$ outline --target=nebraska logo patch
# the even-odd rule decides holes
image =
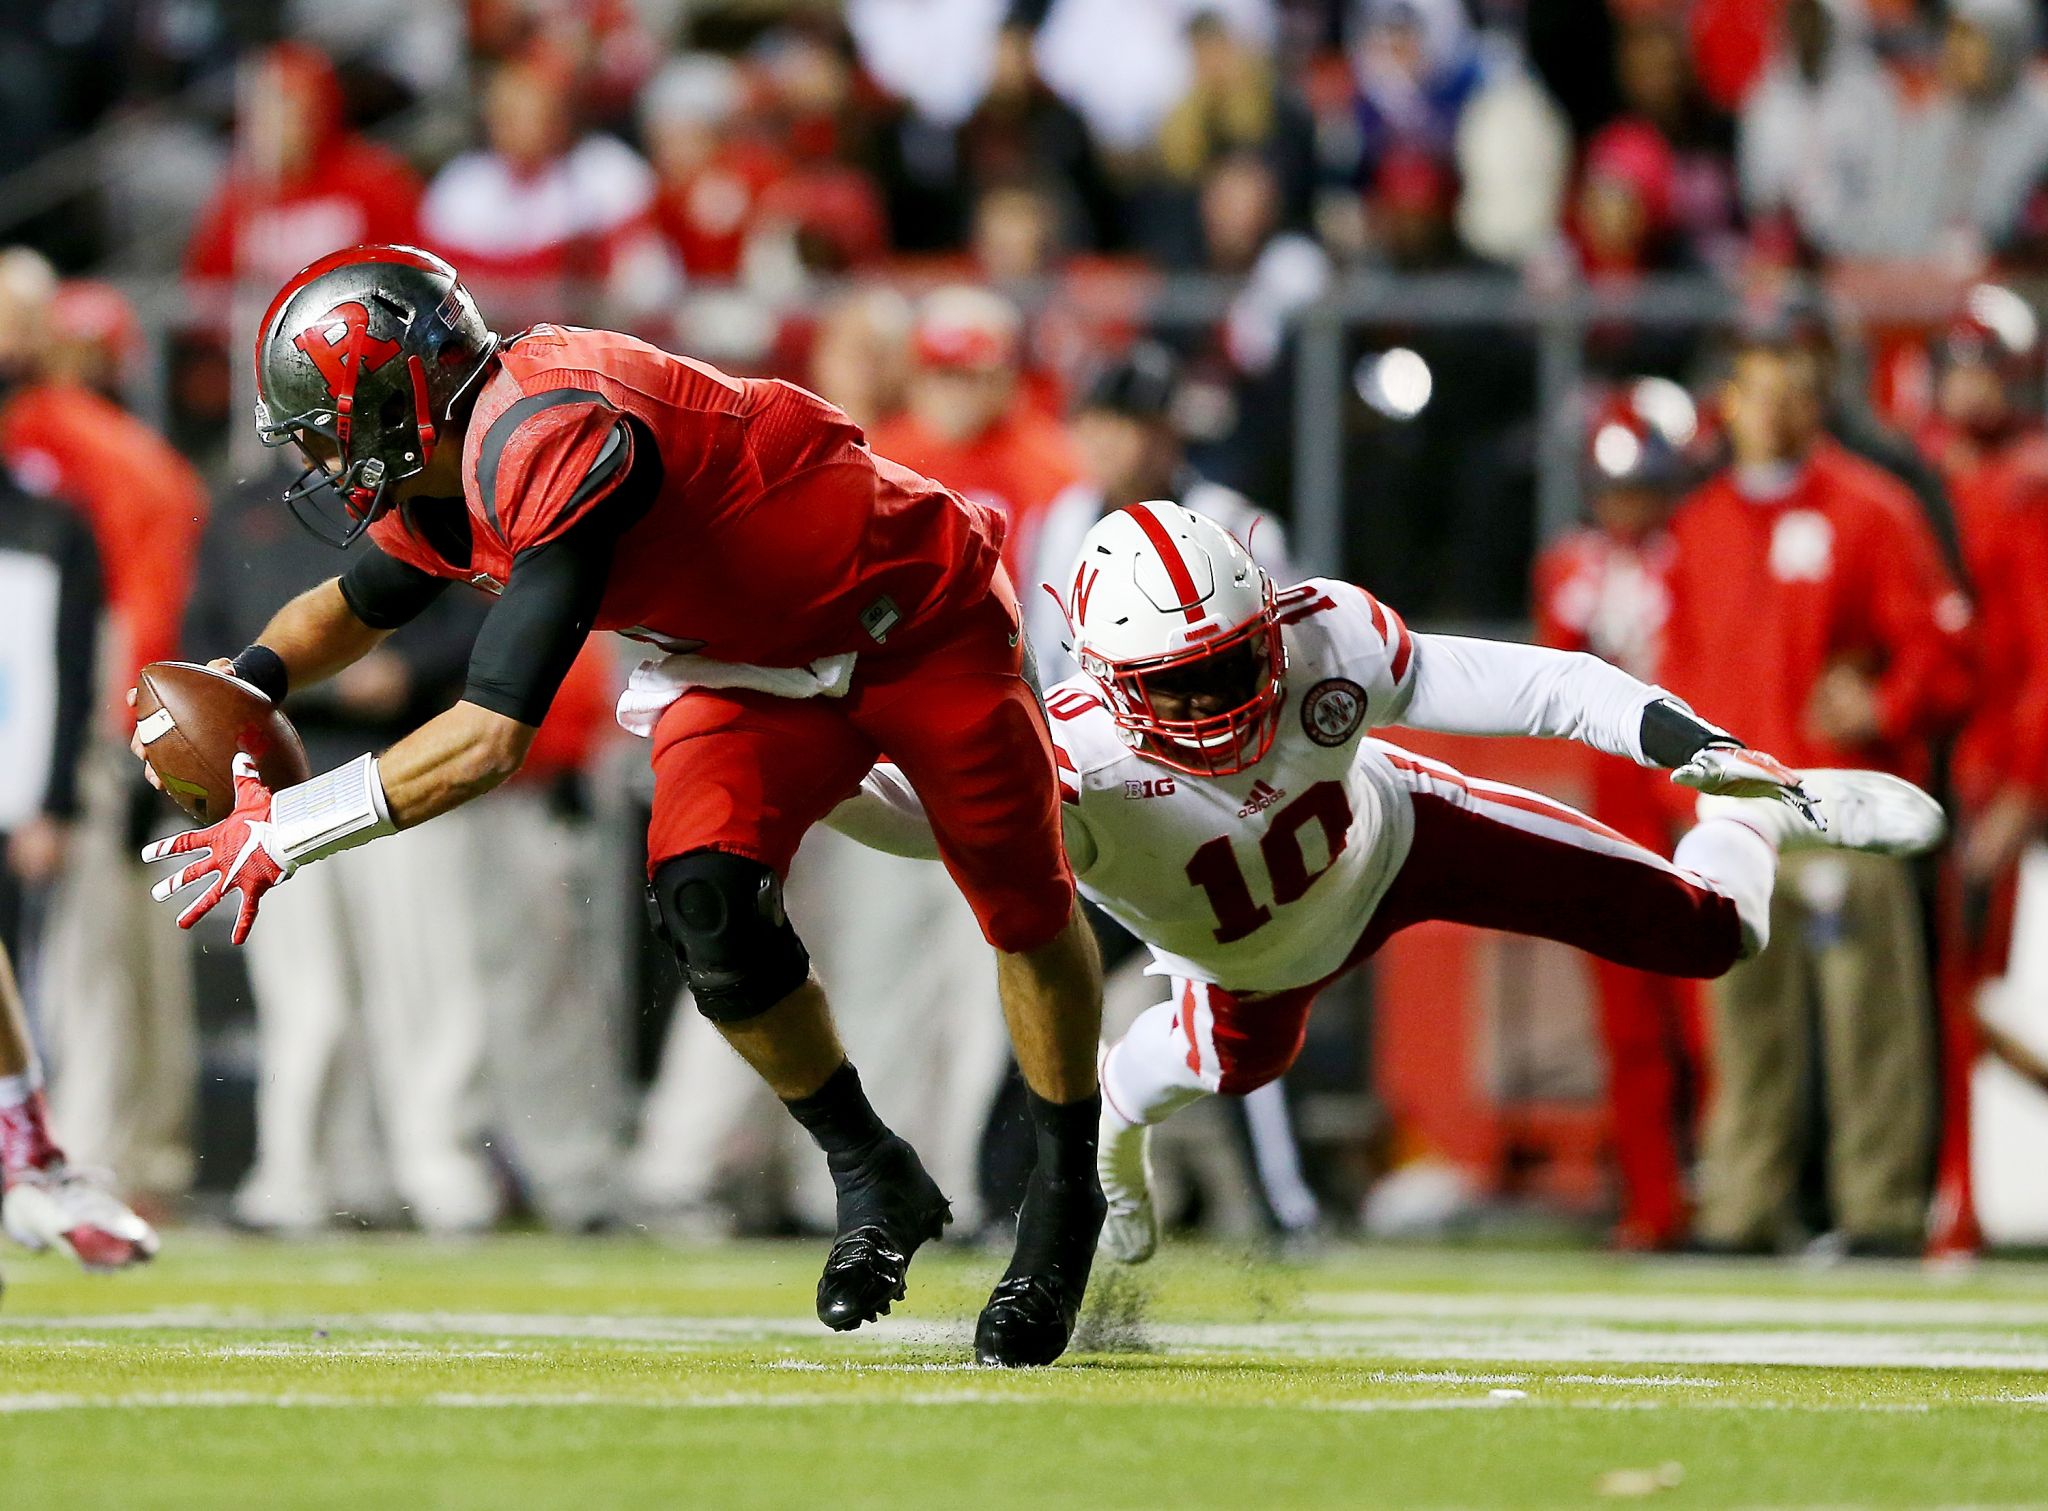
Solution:
[[[1329,678],[1317,683],[1308,690],[1301,704],[1301,720],[1303,731],[1312,742],[1325,747],[1335,747],[1346,743],[1362,724],[1367,709],[1367,693],[1358,683],[1342,678]]]

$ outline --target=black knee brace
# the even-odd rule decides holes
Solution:
[[[701,1013],[715,1023],[741,1022],[761,1015],[801,985],[808,978],[809,956],[785,914],[780,879],[771,868],[744,856],[699,849],[665,861],[655,871],[647,893],[656,929],[677,953]]]

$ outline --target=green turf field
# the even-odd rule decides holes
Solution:
[[[453,1247],[391,1237],[292,1246],[174,1232],[159,1263],[139,1275],[86,1279],[53,1259],[8,1255],[0,1325],[0,1506],[405,1507],[1179,1507],[1549,1505],[1641,1498],[1676,1506],[2048,1504],[2048,1267],[1995,1264],[1939,1276],[1906,1266],[1811,1271],[1489,1250],[1358,1250],[1299,1264],[1186,1248],[1099,1289],[1086,1349],[1052,1370],[1008,1374],[965,1366],[967,1329],[999,1261],[966,1252],[919,1258],[910,1302],[884,1327],[835,1339],[809,1316],[819,1243],[676,1251],[642,1243],[510,1238]]]

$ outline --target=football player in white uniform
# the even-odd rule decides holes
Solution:
[[[1244,1094],[1280,1076],[1297,1056],[1316,994],[1406,926],[1440,919],[1557,940],[1632,967],[1679,976],[1714,977],[1764,947],[1779,851],[1824,844],[1896,855],[1931,849],[1946,831],[1940,806],[1914,785],[1879,772],[1792,770],[1695,717],[1677,698],[1587,654],[1409,631],[1397,614],[1351,583],[1313,578],[1282,592],[1219,525],[1169,503],[1153,501],[1108,515],[1089,532],[1062,597],[1081,674],[1047,691],[1072,864],[1084,892],[1148,944],[1171,991],[1104,1054],[1100,1172],[1110,1211],[1102,1246],[1125,1263],[1149,1258],[1158,1240],[1144,1157],[1148,1127],[1205,1094]],[[1542,794],[1473,778],[1370,736],[1389,724],[1453,733],[1565,737],[1652,767],[1699,791],[1698,821],[1669,860]],[[882,765],[830,820],[853,837],[900,854],[934,854],[910,789]]]

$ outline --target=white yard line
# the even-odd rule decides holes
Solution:
[[[2048,1328],[2048,1301],[1924,1298],[1894,1300],[1840,1296],[1763,1297],[1724,1293],[1638,1295],[1573,1292],[1443,1294],[1390,1291],[1311,1292],[1300,1299],[1304,1311],[1319,1314],[1417,1319],[1506,1318],[1676,1324],[1695,1326],[1899,1327],[1906,1326]]]
[[[1989,1325],[1970,1327],[1947,1315],[1934,1327],[1867,1322],[1856,1328],[1623,1326],[1556,1317],[1500,1315],[1472,1307],[1450,1317],[1399,1316],[1257,1323],[1153,1324],[1142,1327],[1145,1341],[1168,1356],[1189,1352],[1278,1352],[1301,1358],[1472,1362],[1476,1364],[1759,1365],[2031,1370],[2048,1372],[2048,1337]],[[702,1318],[504,1313],[399,1312],[335,1317],[279,1317],[246,1310],[186,1307],[149,1312],[45,1318],[0,1318],[0,1347],[90,1347],[93,1335],[156,1331],[238,1331],[313,1335],[222,1346],[251,1354],[337,1355],[366,1350],[449,1352],[435,1339],[476,1338],[483,1356],[520,1353],[522,1343],[581,1342],[679,1351],[716,1345],[829,1346],[858,1354],[908,1346],[960,1350],[966,1344],[968,1324],[886,1319],[847,1337],[829,1338],[807,1316]],[[953,1368],[953,1361],[854,1360],[846,1366],[906,1372]],[[1680,1373],[1670,1383],[1693,1383]]]
[[[843,1394],[728,1391],[698,1396],[655,1396],[596,1392],[437,1392],[418,1396],[197,1390],[118,1393],[106,1395],[52,1392],[0,1394],[0,1416],[81,1411],[225,1409],[318,1410],[445,1408],[463,1410],[615,1409],[657,1411],[760,1409],[835,1409],[848,1403]],[[1421,1413],[1485,1410],[1524,1411],[1746,1411],[1827,1414],[1927,1414],[1934,1404],[1910,1402],[1836,1402],[1715,1400],[1678,1402],[1653,1398],[1544,1400],[1540,1395],[1507,1400],[1491,1394],[1483,1396],[1282,1400],[1239,1404],[1229,1409],[1344,1414]],[[1081,1406],[1100,1403],[1096,1396],[1012,1390],[958,1389],[861,1398],[862,1407]],[[2028,1398],[1989,1395],[1940,1405],[2013,1405]]]

